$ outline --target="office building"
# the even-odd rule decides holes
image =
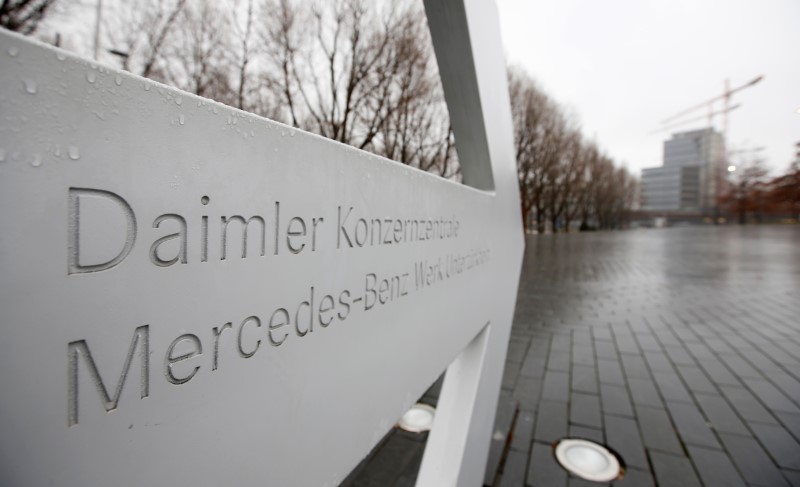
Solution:
[[[663,159],[663,166],[654,168],[642,169],[643,209],[653,211],[669,211],[699,213],[709,215],[713,214],[717,203],[717,189],[720,167],[724,162],[724,140],[721,134],[710,128],[673,134],[671,139],[664,142]]]

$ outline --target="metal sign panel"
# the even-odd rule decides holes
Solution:
[[[3,485],[216,485],[229,482],[274,485],[337,485],[453,359],[426,458],[420,482],[478,483],[482,472],[513,308],[522,245],[509,130],[494,147],[479,114],[483,161],[465,160],[465,179],[484,190],[458,185],[367,153],[122,72],[118,72],[5,32],[0,33],[0,371],[0,473]],[[432,24],[455,21],[466,34],[465,8],[456,3],[455,13],[428,13]],[[474,74],[464,88],[475,97],[485,89]],[[500,131],[511,128],[507,110],[500,109]],[[451,94],[453,85],[443,67],[445,90]],[[464,461],[484,456],[477,469]]]

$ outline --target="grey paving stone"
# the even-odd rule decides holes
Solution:
[[[586,392],[595,394],[599,393],[599,385],[596,370],[594,366],[578,365],[574,365],[572,369],[571,384],[571,389],[574,391]]]
[[[778,412],[776,414],[781,424],[800,442],[800,415],[788,413]]]
[[[658,407],[664,406],[662,400],[654,384],[650,380],[642,379],[631,379],[627,382],[631,393],[631,397],[635,405],[651,406]]]
[[[497,474],[511,430],[512,424],[516,415],[517,405],[510,395],[501,392],[498,402],[497,409],[485,472],[484,484],[491,484]]]
[[[594,344],[594,347],[597,358],[601,358],[615,360],[618,358],[618,353],[616,348],[613,342],[607,341],[599,341]]]
[[[510,446],[511,450],[519,450],[526,453],[530,450],[533,434],[535,415],[532,411],[524,410],[519,410],[517,416],[512,434],[512,440]]]
[[[651,449],[679,454],[683,451],[668,415],[665,409],[661,409],[641,406],[637,406],[636,409],[637,420],[639,424],[643,442],[646,448]]]
[[[751,365],[739,354],[731,354],[727,353],[719,355],[720,360],[725,363],[736,376],[740,378],[749,378],[762,379],[763,375]]]
[[[644,353],[644,357],[650,369],[654,372],[674,372],[673,364],[670,361],[666,354],[662,352],[648,351]]]
[[[772,359],[759,350],[750,350],[746,356],[747,360],[763,375],[769,377],[774,380],[774,375],[782,373],[782,368]]]
[[[548,370],[545,375],[542,390],[542,399],[563,401],[567,401],[569,397],[569,374],[566,372],[552,370]]]
[[[580,393],[572,393],[570,403],[570,423],[586,426],[602,428],[602,420],[600,406],[600,401],[599,396]]]
[[[655,485],[653,477],[649,470],[641,470],[629,468],[624,474],[623,478],[612,483],[613,487],[652,487]]]
[[[551,341],[550,349],[552,350],[564,352],[569,352],[571,347],[571,338],[569,334],[554,334]]]
[[[702,369],[696,366],[679,365],[677,368],[680,375],[690,390],[696,393],[698,392],[705,393],[717,393],[718,390],[709,379]]]
[[[511,450],[506,457],[501,479],[499,487],[521,487],[525,485],[525,478],[527,470],[527,465],[529,457],[528,452],[524,452]]]
[[[573,364],[590,365],[594,365],[595,361],[594,354],[594,348],[590,345],[579,345],[575,344],[577,345],[573,345],[572,352],[572,360]]]
[[[666,354],[669,358],[673,364],[680,366],[681,365],[689,365],[691,366],[696,365],[696,362],[691,356],[686,349],[681,346],[670,346],[665,348]]]
[[[718,395],[696,394],[695,398],[700,405],[705,416],[708,419],[712,429],[718,432],[724,432],[745,435],[749,435],[750,433],[742,421],[724,398]]]
[[[607,439],[607,445],[619,454],[622,458],[626,465],[647,470],[649,467],[644,448],[636,421],[632,419],[606,415],[604,419]]]
[[[792,487],[800,487],[800,471],[785,470],[781,470],[781,472],[788,481]]]
[[[757,423],[750,423],[750,427],[753,431],[758,439],[767,451],[780,467],[791,469],[800,470],[800,444],[783,428],[777,425]]]
[[[548,357],[546,367],[548,371],[559,371],[568,372],[571,366],[570,359],[570,351],[551,349],[550,353]]]
[[[619,362],[613,360],[603,359],[598,359],[597,363],[599,379],[601,383],[608,383],[612,384],[625,385],[625,380]]]
[[[721,434],[720,437],[726,449],[740,473],[748,484],[767,487],[780,486],[788,486],[788,483],[778,468],[772,461],[754,438],[728,434]]]
[[[529,344],[527,340],[512,339],[509,342],[507,353],[506,362],[512,362],[521,363],[523,360],[527,351]]]
[[[634,336],[638,343],[642,351],[644,356],[650,355],[650,352],[662,352],[662,347],[656,338],[652,334],[639,332],[634,334]]]
[[[520,375],[528,377],[542,378],[545,372],[547,363],[546,356],[536,355],[529,353],[525,358],[520,371]]]
[[[800,414],[800,408],[787,396],[771,383],[765,380],[743,379],[746,385],[767,407],[774,411],[788,412],[794,414]]]
[[[702,485],[689,459],[683,456],[669,454],[658,452],[650,452],[650,457],[652,461],[655,474],[659,487],[701,487]]]
[[[512,393],[514,398],[518,401],[521,408],[528,410],[535,410],[541,393],[542,385],[542,380],[538,378],[534,378],[525,376],[520,376]]]
[[[609,328],[605,326],[594,326],[591,330],[593,337],[595,341],[609,341],[613,340],[611,332]]]
[[[768,423],[778,423],[774,417],[748,390],[739,387],[723,386],[721,388],[725,397],[727,398],[741,417],[747,421],[754,421]]]
[[[617,350],[621,353],[641,354],[641,351],[637,343],[633,337],[633,335],[615,335],[615,341]]]
[[[527,485],[534,487],[562,487],[567,485],[567,473],[557,464],[550,445],[541,443],[535,442],[532,449],[530,459],[528,464],[527,481]]]
[[[620,358],[622,362],[624,373],[627,379],[638,378],[650,379],[650,372],[643,357],[639,355],[629,354],[621,354]]]
[[[716,360],[716,356],[714,352],[708,347],[703,343],[687,343],[685,346],[689,352],[698,362],[710,359]]]
[[[721,385],[726,385],[741,386],[742,382],[733,375],[733,374],[723,363],[716,359],[704,359],[700,361],[700,365],[703,369],[716,384]]]
[[[590,481],[575,477],[570,477],[568,481],[568,487],[592,487],[605,486],[610,485],[607,483],[602,483]]]
[[[703,446],[720,449],[719,443],[715,438],[714,434],[707,424],[699,409],[693,404],[689,404],[667,401],[667,407],[681,439],[686,444],[690,444]]]
[[[731,461],[730,457],[724,452],[696,446],[688,446],[688,451],[691,459],[694,464],[699,475],[704,484],[708,486],[744,487],[745,483]]]
[[[693,400],[677,373],[653,372],[653,377],[662,396],[665,400],[670,401],[692,402]]]
[[[576,438],[590,440],[600,444],[605,444],[606,441],[604,437],[604,433],[602,429],[594,428],[573,424],[569,426],[569,436],[572,438]]]
[[[632,417],[634,416],[634,411],[626,387],[610,384],[601,384],[601,394],[602,408],[604,413]]]
[[[504,369],[503,378],[501,384],[501,388],[510,390],[514,388],[516,384],[519,373],[519,365],[514,363],[507,363]]]
[[[542,442],[551,443],[566,436],[567,432],[568,416],[568,404],[564,401],[555,401],[543,399],[537,411],[534,432],[534,439]]]
[[[800,381],[790,375],[782,370],[777,371],[770,371],[767,375],[770,381],[776,385],[782,392],[784,394],[796,403],[800,402]]]

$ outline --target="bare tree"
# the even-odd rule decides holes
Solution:
[[[56,0],[0,0],[0,27],[27,35],[34,33],[42,19],[44,18],[48,11],[56,2]]]
[[[105,45],[109,46],[112,53],[120,59],[122,68],[145,77],[154,77],[165,82],[166,65],[163,51],[175,29],[175,25],[186,5],[187,0],[132,0],[113,3],[113,9],[104,18]]]
[[[166,61],[162,72],[167,82],[184,90],[234,106],[237,100],[237,90],[233,87],[232,78],[236,71],[231,34],[230,17],[216,5],[208,0],[198,0],[185,7],[175,24],[175,31],[171,37],[172,41],[165,49],[163,54]]]
[[[235,28],[240,44],[240,56],[238,60],[238,74],[237,107],[241,109],[245,109],[245,93],[248,76],[247,68],[251,61],[253,53],[252,40],[254,28],[253,24],[255,12],[254,7],[254,0],[247,0],[244,16],[243,25],[235,11],[233,24]]]
[[[737,165],[737,169],[734,174],[733,180],[728,192],[723,199],[733,210],[737,215],[738,224],[746,224],[748,213],[753,213],[757,221],[761,221],[763,213],[763,206],[766,202],[766,177],[768,172],[763,164],[763,160],[757,157],[746,158],[742,157]]]

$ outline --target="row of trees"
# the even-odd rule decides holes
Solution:
[[[543,234],[548,224],[553,231],[570,231],[574,222],[579,222],[579,229],[599,228],[604,229],[620,228],[627,223],[638,194],[638,181],[624,168],[616,167],[612,159],[601,151],[596,142],[586,139],[572,117],[560,106],[544,93],[526,73],[513,68],[509,74],[509,85],[514,126],[523,220],[528,228]]]
[[[768,218],[789,218],[800,221],[800,143],[798,143],[796,157],[784,174],[770,178],[761,160],[757,158],[745,159],[740,160],[728,189],[722,198],[722,204],[730,213],[735,214],[738,222],[743,225],[750,219],[760,222]]]
[[[70,40],[69,47],[138,74],[398,161],[449,178],[460,178],[455,146],[421,2],[399,1],[374,4],[361,0],[318,2],[298,0],[239,0],[232,3],[207,0],[105,0],[99,29],[94,37],[86,35]],[[548,221],[553,231],[570,228],[575,221],[583,227],[618,228],[623,224],[634,201],[636,182],[624,169],[618,169],[596,144],[583,138],[576,123],[521,70],[512,70],[509,75],[524,223],[542,233]],[[55,0],[1,0],[3,6],[16,6],[16,15],[0,17],[3,26],[31,34]],[[94,16],[94,10],[80,4],[60,5],[70,25]],[[48,26],[51,33],[60,28],[55,24]]]

